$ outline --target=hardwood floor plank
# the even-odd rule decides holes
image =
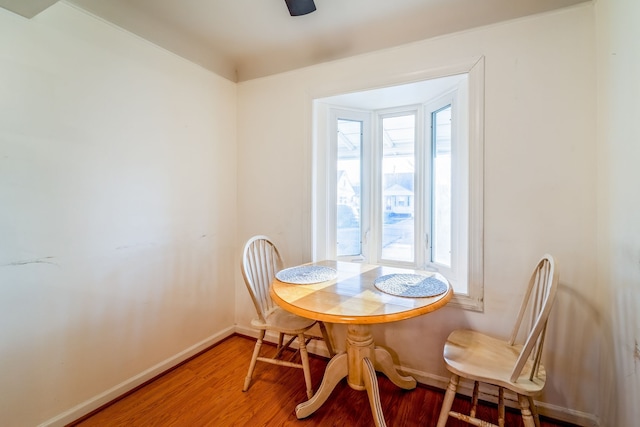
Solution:
[[[338,385],[324,405],[307,419],[297,420],[294,410],[297,404],[306,400],[303,371],[258,362],[249,391],[241,392],[255,340],[237,334],[89,416],[70,424],[77,427],[108,426],[282,426],[293,427],[336,426],[370,427],[373,421],[366,392],[352,390],[344,380]],[[381,401],[386,421],[389,426],[435,426],[443,399],[443,391],[424,386],[409,391],[398,388],[382,374],[378,374]],[[310,361],[314,390],[319,386],[328,360],[311,356]],[[497,407],[490,405],[480,405],[477,413],[497,423]],[[506,425],[518,427],[523,425],[519,413],[507,410]],[[468,410],[470,400],[457,396],[452,409],[461,411]],[[541,427],[570,427],[570,425],[542,419]],[[451,418],[446,426],[453,427],[469,426]],[[274,346],[264,346],[264,352],[275,351]]]

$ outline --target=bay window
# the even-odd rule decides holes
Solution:
[[[482,309],[482,187],[482,91],[476,86],[481,84],[481,73],[471,71],[415,83],[316,99],[314,105],[317,132],[314,159],[314,257],[362,262],[440,272],[451,282],[455,293],[455,304],[477,310]]]

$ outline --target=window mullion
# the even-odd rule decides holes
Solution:
[[[361,204],[362,214],[362,228],[361,232],[362,254],[365,262],[375,262],[372,258],[373,250],[376,239],[376,233],[374,229],[376,221],[373,217],[372,207],[375,178],[375,169],[373,166],[373,161],[375,154],[375,131],[375,119],[370,112],[368,119],[363,127],[362,170],[362,181],[361,194],[362,200]]]
[[[430,188],[427,181],[429,166],[428,158],[429,148],[429,138],[426,133],[423,107],[419,105],[416,116],[416,133],[415,154],[416,164],[414,189],[415,197],[414,213],[415,229],[415,262],[416,268],[424,268],[426,265],[427,239],[427,215],[430,197],[428,189]]]

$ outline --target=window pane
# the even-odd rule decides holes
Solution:
[[[451,267],[451,232],[452,228],[451,219],[452,172],[451,167],[451,105],[432,113],[433,133],[433,177],[432,236],[432,262]]]
[[[406,115],[394,117],[386,117],[382,119],[382,141],[383,145],[382,174],[382,199],[383,207],[382,246],[381,259],[411,262],[414,260],[414,189],[415,157],[414,153],[415,141],[415,113]]]
[[[336,232],[337,241],[336,256],[355,256],[361,254],[361,192],[361,159],[362,137],[362,122],[358,121],[338,119],[337,128],[337,181]]]

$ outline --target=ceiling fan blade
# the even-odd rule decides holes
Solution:
[[[307,14],[312,12],[316,10],[316,7],[313,0],[285,0],[291,16],[298,16]]]

